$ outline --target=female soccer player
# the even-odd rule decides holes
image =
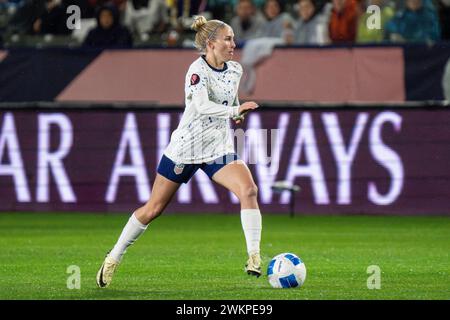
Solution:
[[[228,119],[232,119],[237,123],[242,122],[246,113],[259,107],[255,102],[246,102],[239,105],[238,94],[239,83],[242,73],[241,64],[231,61],[235,47],[233,31],[230,26],[219,20],[207,20],[202,16],[198,16],[193,23],[192,29],[196,31],[195,45],[203,55],[191,64],[185,79],[185,110],[177,129],[173,133],[169,144],[159,164],[150,199],[144,206],[134,211],[113,248],[107,255],[97,275],[97,286],[106,287],[112,282],[112,277],[126,250],[146,229],[149,223],[161,214],[179,187],[181,183],[187,183],[197,170],[201,169],[215,182],[233,192],[241,202],[241,220],[249,256],[245,269],[248,274],[259,277],[261,273],[260,246],[261,230],[261,215],[257,200],[257,189],[250,171],[244,162],[235,153]]]

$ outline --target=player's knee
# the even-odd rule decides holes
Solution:
[[[253,198],[257,197],[258,191],[258,187],[254,184],[250,184],[252,185],[247,185],[241,188],[241,198],[247,198],[245,199]]]
[[[163,206],[158,204],[153,204],[145,207],[145,211],[144,214],[145,218],[148,222],[147,223],[151,222],[153,220],[161,215],[163,211]]]

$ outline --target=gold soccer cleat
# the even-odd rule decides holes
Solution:
[[[112,280],[113,275],[119,264],[117,261],[107,255],[100,269],[97,274],[96,280],[98,287],[103,288],[109,286]]]
[[[257,277],[261,276],[261,260],[260,255],[259,253],[255,253],[250,255],[248,260],[245,266],[245,270],[249,275],[253,275]]]

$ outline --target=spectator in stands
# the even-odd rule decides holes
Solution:
[[[293,20],[290,15],[282,11],[281,5],[278,0],[267,0],[264,7],[264,13],[267,20],[262,26],[259,32],[259,37],[280,38],[284,38],[285,32],[289,32],[292,28],[293,24]]]
[[[71,33],[71,31],[67,26],[67,18],[68,16],[66,12],[67,6],[60,0],[46,0],[45,9],[41,15],[33,22],[32,31],[33,34],[42,34],[63,35],[67,35]]]
[[[356,31],[358,18],[359,8],[359,2],[356,0],[332,0],[333,6],[329,23],[329,35],[331,42],[336,43],[353,43],[356,39]]]
[[[131,47],[133,43],[130,31],[120,23],[119,16],[119,12],[116,6],[112,4],[106,4],[99,8],[96,18],[97,20],[97,27],[90,30],[84,42],[83,46],[96,47]]]
[[[450,0],[440,0],[438,3],[438,10],[440,22],[441,29],[442,33],[441,38],[443,40],[450,40]]]
[[[422,0],[422,3],[424,7],[430,9],[435,12],[437,12],[436,9],[436,8],[433,2],[436,1],[440,1],[438,0]],[[407,0],[395,0],[397,1],[392,1],[396,3],[396,7],[398,10],[403,9],[405,8]]]
[[[294,44],[299,45],[310,45],[325,44],[329,42],[328,35],[328,27],[329,11],[328,7],[323,8],[317,7],[316,1],[312,0],[299,0],[297,8],[299,17],[294,29]]]
[[[242,43],[247,40],[258,37],[262,26],[265,22],[264,17],[259,13],[252,0],[240,0],[236,8],[236,15],[231,21],[230,25],[234,32],[235,38],[235,42],[238,44]]]
[[[387,0],[368,0],[368,6],[375,5],[380,8],[381,19],[380,24],[380,28],[372,28],[368,24],[369,20],[372,16],[374,12],[365,12],[359,17],[358,24],[356,42],[359,43],[378,43],[384,41],[385,37],[385,27],[388,22],[393,18],[395,13],[395,9],[390,5]],[[366,11],[365,5],[362,5],[364,10],[362,11]]]
[[[423,1],[421,0],[406,0],[404,9],[399,11],[391,21],[386,26],[387,37],[390,41],[397,42],[402,42],[406,41],[413,42],[423,42],[436,41],[440,39],[440,28],[436,13],[431,8],[424,6]]]
[[[17,34],[33,34],[33,23],[45,12],[46,0],[26,0],[22,6],[18,7],[16,11],[11,18],[8,23],[8,28],[7,26],[8,33]]]
[[[124,13],[124,25],[128,27],[132,33],[140,35],[151,33],[160,33],[165,31],[169,22],[168,9],[164,0],[131,0],[127,1]]]
[[[259,63],[271,55],[275,46],[288,44],[293,42],[293,20],[288,13],[282,13],[281,7],[279,2],[274,0],[267,0],[264,8],[264,12],[267,20],[262,26],[259,32],[259,37],[257,38],[247,40],[243,48],[241,59],[241,64],[244,70],[243,76],[240,83],[240,91],[246,94],[251,94],[255,88],[256,74],[255,69]]]

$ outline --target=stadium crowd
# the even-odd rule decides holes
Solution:
[[[45,37],[50,43],[53,38],[74,40],[79,45],[99,47],[132,47],[139,43],[167,46],[192,46],[193,32],[189,28],[195,15],[203,15],[208,19],[220,19],[230,24],[234,30],[236,43],[241,46],[251,39],[266,38],[275,38],[285,45],[311,45],[398,42],[432,42],[450,39],[450,0],[247,0],[68,0],[0,0],[0,44],[13,42],[20,38]],[[69,15],[76,11],[67,10],[72,5],[79,6],[81,19],[80,28],[69,28],[67,23]],[[379,9],[381,23],[377,27],[372,8]]]

